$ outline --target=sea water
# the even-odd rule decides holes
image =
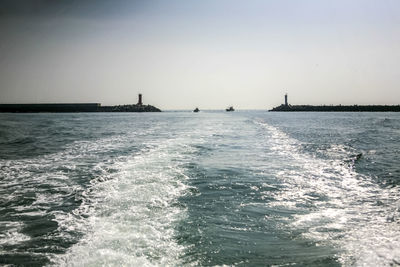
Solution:
[[[400,264],[400,117],[398,113],[274,113],[262,111],[212,112],[197,112],[139,113],[0,114],[0,264],[36,266],[50,265],[63,266],[199,266],[391,266]]]

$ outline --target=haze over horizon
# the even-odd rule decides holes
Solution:
[[[164,109],[191,109],[197,106],[201,109],[221,109],[231,105],[239,109],[266,109],[283,103],[283,95],[288,92],[290,104],[399,104],[400,56],[400,2],[395,0],[342,0],[334,1],[322,0],[238,1],[234,0],[204,1],[170,1],[88,0],[84,1],[6,0],[0,5],[0,29],[2,36],[0,43],[0,103],[97,102],[107,105],[137,103],[137,93],[143,93],[144,103]]]

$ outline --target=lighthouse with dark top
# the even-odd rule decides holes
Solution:
[[[286,92],[285,97],[285,106],[288,106],[288,95]]]
[[[142,100],[142,94],[139,93],[138,96],[138,101],[137,105],[139,105],[139,106],[143,105]]]

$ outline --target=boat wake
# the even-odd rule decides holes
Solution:
[[[334,246],[337,250],[340,263],[346,266],[358,265],[363,266],[391,266],[400,262],[400,203],[399,199],[400,191],[398,187],[384,188],[375,183],[371,177],[357,173],[353,167],[359,156],[354,157],[353,150],[342,145],[330,145],[325,153],[331,156],[327,158],[319,158],[301,151],[302,144],[277,128],[262,122],[256,122],[267,131],[266,135],[272,153],[276,154],[285,167],[275,171],[276,177],[282,181],[284,188],[275,194],[275,200],[270,205],[293,210],[295,214],[287,224],[295,236],[314,240],[317,244]],[[353,158],[350,164],[344,164],[344,159]]]

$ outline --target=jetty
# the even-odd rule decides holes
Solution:
[[[288,97],[285,93],[285,103],[273,108],[268,111],[277,112],[400,112],[400,105],[292,105],[288,104]]]
[[[29,104],[0,104],[0,112],[21,113],[38,113],[42,112],[55,113],[83,112],[161,112],[161,110],[153,106],[149,105],[143,105],[142,99],[142,95],[139,94],[138,104],[119,105],[111,106],[103,106],[99,103],[51,103]]]

